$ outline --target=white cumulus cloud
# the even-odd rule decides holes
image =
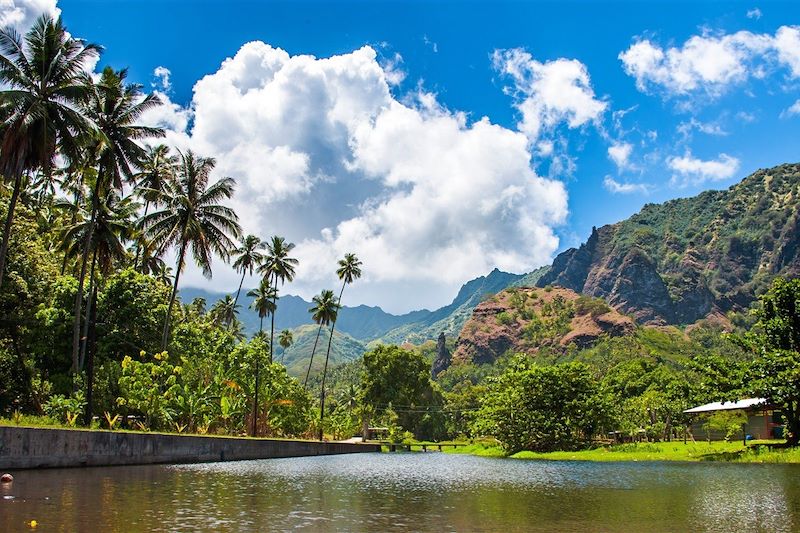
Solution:
[[[722,94],[731,86],[743,83],[751,78],[763,78],[772,70],[782,66],[788,68],[790,77],[800,77],[800,29],[796,26],[781,26],[774,35],[741,31],[730,34],[714,34],[707,31],[700,35],[693,36],[680,46],[664,47],[648,39],[640,39],[618,56],[627,74],[635,78],[637,86],[641,91],[661,91],[667,96],[682,96],[698,93],[703,93],[713,98]]]
[[[709,181],[718,181],[732,178],[739,169],[740,161],[736,158],[724,153],[720,154],[716,159],[702,160],[693,156],[688,150],[683,156],[675,156],[668,158],[667,165],[674,173],[672,183],[679,186],[696,185]]]
[[[800,116],[800,99],[798,99],[790,106],[781,113],[781,118],[787,118],[793,116]]]
[[[523,118],[517,127],[534,143],[543,133],[551,130],[561,123],[566,123],[569,128],[577,128],[589,123],[598,122],[608,107],[606,102],[597,98],[592,87],[589,72],[585,65],[578,60],[561,58],[552,61],[540,62],[522,49],[496,50],[493,55],[493,62],[496,69],[510,77],[514,83],[514,93],[517,98],[516,106]]]
[[[147,115],[147,121],[169,127],[168,142],[217,159],[218,176],[229,175],[237,180],[237,191],[233,201],[245,230],[265,237],[280,233],[298,245],[294,252],[301,262],[291,291],[308,296],[335,282],[335,261],[347,252],[355,252],[364,263],[364,276],[350,293],[357,300],[372,304],[394,301],[394,310],[445,304],[460,284],[495,267],[521,273],[548,261],[559,244],[552,228],[566,220],[567,196],[563,183],[538,176],[530,166],[531,148],[526,135],[491,123],[487,117],[469,124],[465,114],[446,110],[433,94],[422,91],[397,99],[392,93],[392,68],[381,64],[371,46],[328,58],[289,54],[262,42],[249,42],[211,74],[197,81],[189,108],[180,108],[161,93],[167,104]],[[236,286],[237,276],[228,268],[215,267],[214,287],[227,290]],[[205,285],[198,271],[188,271],[187,285]],[[567,121],[581,119],[565,115]]]
[[[56,5],[58,0],[0,0],[0,27],[14,27],[19,33],[24,34],[33,24],[36,19],[43,14],[48,14],[54,17],[59,17],[61,12]]]
[[[632,144],[625,142],[614,142],[607,150],[609,158],[614,162],[619,169],[626,169],[629,165],[629,161],[633,148]]]

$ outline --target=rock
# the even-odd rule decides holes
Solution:
[[[441,332],[437,341],[437,350],[435,358],[432,365],[432,377],[435,378],[440,373],[448,368],[451,364],[451,355],[446,346],[446,340],[444,332]]]

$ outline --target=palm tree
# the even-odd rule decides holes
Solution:
[[[247,235],[241,242],[239,246],[233,253],[236,257],[233,266],[237,272],[241,271],[242,275],[238,289],[234,301],[234,305],[238,300],[245,277],[248,273],[252,275],[255,268],[260,264],[263,259],[263,255],[260,250],[265,249],[265,244],[261,242],[260,238],[254,235]]]
[[[50,174],[57,147],[66,160],[75,161],[80,151],[76,135],[89,129],[90,124],[75,107],[86,98],[87,91],[85,65],[99,55],[100,47],[71,37],[59,19],[55,20],[48,16],[40,16],[23,39],[11,26],[0,30],[0,84],[8,88],[0,92],[0,174],[13,183],[0,245],[0,287],[2,287],[7,252],[15,208],[21,191],[23,174],[38,169]]]
[[[159,260],[160,262],[156,267],[156,269],[150,272],[156,280],[168,286],[172,286],[173,280],[172,267],[167,266],[164,262]]]
[[[323,325],[326,326],[335,321],[338,310],[338,303],[332,290],[324,290],[312,299],[314,306],[308,310],[312,315],[312,319],[319,325],[318,330],[313,347],[306,376],[304,382],[304,387],[306,387],[313,361],[313,359]]]
[[[217,301],[211,308],[210,313],[215,324],[230,327],[238,312],[237,308],[239,307],[231,295],[227,295],[222,299]]]
[[[360,268],[362,264],[355,254],[351,253],[346,253],[344,258],[338,261],[339,267],[337,270],[337,276],[343,282],[339,298],[337,301],[337,315],[340,307],[343,293],[345,286],[352,283],[356,279],[360,278],[362,273]],[[325,387],[327,370],[336,321],[336,315],[334,317],[331,328],[330,334],[323,371],[320,408],[320,440],[322,440],[322,425],[324,420],[325,398]]]
[[[140,221],[141,226],[161,250],[174,246],[178,248],[176,271],[173,287],[163,329],[162,349],[166,350],[169,336],[169,321],[176,296],[181,272],[185,265],[186,254],[190,249],[195,261],[207,278],[212,276],[211,264],[213,253],[224,259],[228,258],[235,245],[231,237],[237,238],[241,232],[237,216],[230,208],[216,203],[233,195],[235,182],[228,176],[209,186],[208,182],[216,161],[212,158],[197,157],[192,151],[179,154],[180,162],[176,170],[176,179],[170,183],[160,199],[163,209],[149,214]]]
[[[283,349],[281,356],[281,363],[283,363],[285,352],[293,343],[293,336],[292,331],[288,329],[283,329],[279,334],[279,344]]]
[[[97,164],[97,175],[93,188],[91,218],[84,240],[83,251],[74,308],[73,343],[73,366],[77,363],[80,341],[80,325],[83,290],[92,237],[96,224],[96,215],[102,198],[112,190],[122,190],[123,179],[130,180],[138,163],[143,160],[146,153],[136,140],[164,135],[163,129],[137,125],[137,121],[143,113],[161,104],[157,96],[152,94],[143,96],[140,84],[126,84],[127,70],[116,71],[106,66],[97,83],[92,83],[82,108],[84,114],[90,119],[95,127],[83,140],[89,148],[90,155]]]
[[[173,169],[176,163],[176,158],[169,154],[169,148],[163,144],[153,146],[147,146],[145,158],[139,163],[140,171],[132,177],[137,181],[133,192],[144,201],[144,210],[143,217],[147,216],[151,204],[156,202],[165,189],[166,185],[173,177]],[[142,245],[141,241],[137,243],[134,264],[134,269],[138,268],[140,249]]]
[[[254,298],[251,307],[258,312],[260,320],[258,335],[263,339],[263,319],[268,314],[273,315],[276,308],[274,300],[276,289],[270,286],[268,279],[263,279],[258,287],[249,291],[247,295]],[[253,412],[252,429],[251,434],[253,437],[257,436],[258,402],[258,397],[260,381],[260,355],[256,355],[255,378],[254,401]],[[272,361],[272,354],[270,351],[270,364]]]
[[[267,280],[272,276],[273,281],[272,285],[276,290],[274,298],[274,302],[277,308],[277,282],[280,278],[282,284],[286,281],[290,282],[294,279],[295,269],[298,263],[297,259],[289,257],[289,253],[294,249],[295,245],[292,243],[287,243],[284,237],[273,236],[270,242],[266,244],[267,251],[267,255],[263,264],[257,269]],[[271,318],[270,347],[270,353],[274,353],[273,349],[275,312]]]

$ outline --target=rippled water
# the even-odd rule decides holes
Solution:
[[[185,466],[153,466],[21,471],[10,486],[0,487],[0,531],[25,530],[30,519],[38,521],[38,531],[273,531],[294,530],[319,531],[562,531],[721,531],[800,531],[800,468],[794,465],[545,462],[478,458],[437,453],[393,454],[388,453],[219,463]]]

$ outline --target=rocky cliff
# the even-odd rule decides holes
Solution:
[[[644,323],[659,324],[688,324],[710,315],[745,309],[768,285],[776,275],[797,276],[800,272],[800,164],[788,164],[756,172],[725,191],[707,191],[693,198],[677,199],[661,204],[648,204],[639,213],[624,221],[593,230],[588,240],[578,248],[569,249],[556,257],[550,269],[537,280],[537,286],[557,285],[588,295],[603,298],[614,307]]]

